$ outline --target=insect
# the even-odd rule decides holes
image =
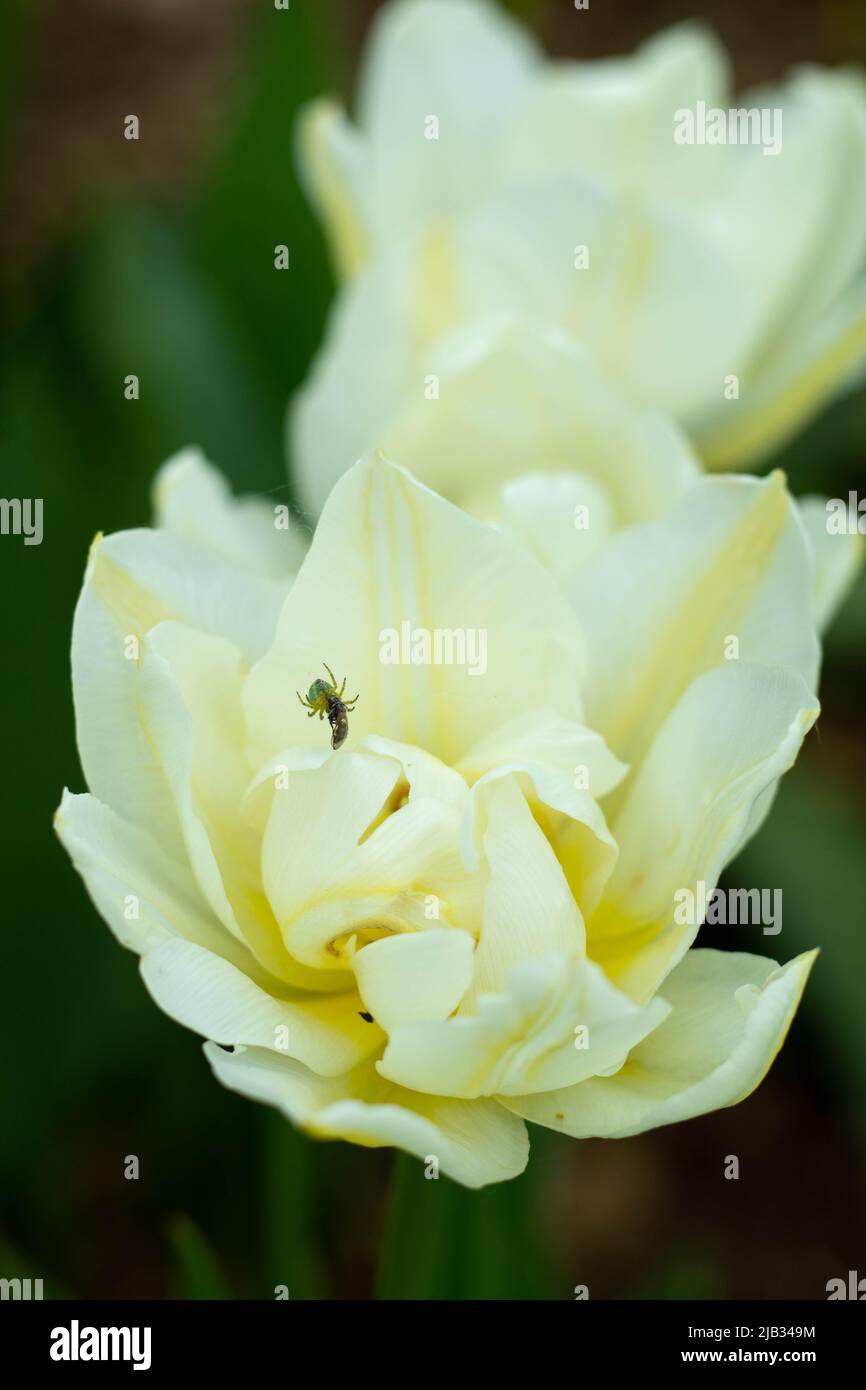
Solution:
[[[347,712],[353,710],[358,698],[358,694],[347,702],[342,699],[346,686],[346,677],[338,691],[336,678],[330,668],[324,663],[324,668],[330,678],[330,682],[318,677],[310,686],[306,698],[296,691],[301,704],[309,710],[308,717],[312,718],[317,712],[321,721],[326,714],[332,731],[331,745],[336,751],[345,741],[348,734],[348,723]]]

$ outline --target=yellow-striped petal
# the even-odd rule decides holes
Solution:
[[[738,1103],[751,1093],[766,1074],[783,1043],[817,952],[800,955],[782,968],[764,958],[726,951],[691,950],[666,982],[664,994],[671,1007],[670,1017],[633,1050],[624,1067],[613,1076],[592,1078],[574,1087],[504,1101],[517,1115],[575,1137],[624,1137]]]

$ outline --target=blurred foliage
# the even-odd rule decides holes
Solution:
[[[230,1296],[227,1284],[215,1255],[201,1231],[187,1216],[179,1215],[170,1220],[168,1234],[176,1258],[175,1297],[179,1299],[196,1300],[224,1300]]]
[[[330,285],[325,252],[292,174],[291,131],[297,105],[338,78],[324,63],[338,50],[319,36],[321,17],[311,6],[281,26],[279,13],[263,12],[248,34],[249,52],[233,88],[199,186],[180,204],[138,197],[127,187],[106,188],[42,271],[36,293],[9,305],[0,339],[0,478],[4,495],[45,498],[45,537],[39,549],[7,537],[0,548],[0,585],[5,596],[4,631],[8,787],[0,813],[4,845],[15,847],[4,879],[3,978],[14,985],[4,996],[0,1066],[2,1216],[21,1249],[55,1251],[76,1293],[107,1292],[105,1267],[125,1270],[109,1284],[111,1293],[167,1293],[177,1255],[189,1297],[205,1277],[209,1256],[192,1220],[198,1214],[218,1246],[240,1246],[246,1258],[236,1288],[261,1294],[257,1262],[277,1238],[292,1244],[299,1222],[275,1172],[269,1181],[270,1211],[259,1210],[259,1173],[295,1149],[284,1178],[297,1187],[310,1150],[292,1133],[275,1152],[266,1114],[215,1088],[196,1042],[151,1007],[134,968],[106,933],[52,834],[51,821],[63,785],[81,790],[69,687],[68,633],[92,534],[147,522],[150,479],[161,460],[190,441],[201,444],[240,487],[286,489],[282,420],[290,390],[304,374],[322,328]],[[291,246],[292,266],[283,287],[273,265],[274,245]],[[127,1183],[122,1164],[127,1153],[140,1155],[141,1179]],[[122,382],[129,371],[141,377],[141,398],[127,402]],[[167,1242],[164,1211],[187,1212]],[[233,1173],[231,1202],[223,1195],[227,1172]]]
[[[850,1122],[860,1130],[861,1140],[866,1140],[866,1032],[863,1009],[863,986],[866,979],[866,934],[864,916],[866,905],[866,863],[863,809],[812,759],[787,776],[770,816],[754,842],[742,853],[735,868],[737,884],[747,887],[771,885],[782,889],[783,925],[779,940],[787,957],[820,945],[821,952],[802,1006],[803,1017],[810,1025],[839,1104],[850,1110]]]
[[[531,1168],[519,1181],[477,1193],[423,1177],[423,1167],[405,1158],[306,1140],[279,1117],[216,1086],[195,1039],[152,1006],[130,957],[113,942],[50,830],[62,786],[83,787],[74,745],[68,654],[71,619],[91,535],[147,521],[150,479],[161,460],[188,443],[199,443],[244,490],[286,492],[283,414],[321,336],[332,287],[325,248],[293,174],[291,125],[298,105],[322,89],[348,90],[353,10],[336,2],[292,5],[290,21],[267,5],[252,6],[241,56],[194,184],[177,197],[111,179],[95,190],[28,284],[10,295],[0,333],[0,486],[4,495],[45,497],[45,540],[39,549],[5,537],[0,545],[0,589],[4,596],[5,794],[0,823],[5,850],[0,1069],[0,1219],[10,1242],[0,1246],[1,1272],[45,1278],[49,1294],[269,1298],[284,1283],[293,1298],[392,1296],[404,1298],[570,1298],[577,1280],[617,1296],[710,1297],[737,1284],[736,1256],[725,1245],[726,1208],[690,1156],[717,1129],[686,1127],[634,1141],[643,1178],[549,1134],[534,1133]],[[776,1068],[793,1129],[815,1112],[826,1126],[842,1214],[820,1257],[852,1268],[863,1252],[845,1246],[846,1229],[862,1230],[866,1041],[861,994],[866,971],[863,693],[866,674],[866,577],[862,577],[828,639],[823,718],[802,764],[787,781],[763,830],[729,874],[731,883],[784,886],[784,929],[779,941],[754,948],[787,957],[818,942],[823,948],[801,1019]],[[797,492],[866,493],[866,395],[841,400],[778,458]],[[9,123],[20,99],[29,45],[39,41],[38,10],[18,3],[0,9],[0,163],[15,153]],[[665,1237],[636,1244],[660,1203],[647,1173],[683,1168],[710,1205],[703,1246],[696,1248],[686,1202],[664,1209]],[[766,1231],[779,1270],[807,1258],[796,1227]],[[514,10],[549,23],[555,6],[515,0]],[[131,371],[141,378],[140,400],[124,400],[123,379]],[[290,247],[291,271],[274,273],[274,246]],[[751,1196],[758,1223],[772,1194],[758,1183]],[[141,1160],[138,1181],[124,1179],[124,1160],[133,1153]],[[608,1227],[599,1237],[591,1218],[604,1198]],[[779,1137],[765,1141],[781,1163],[787,1151]]]

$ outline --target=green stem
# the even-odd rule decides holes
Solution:
[[[275,1299],[277,1287],[285,1287],[291,1300],[328,1298],[326,1274],[321,1256],[321,1223],[319,1219],[314,1143],[301,1134],[278,1112],[268,1109],[263,1115],[263,1143],[265,1250],[266,1285],[258,1296]]]
[[[385,1220],[376,1291],[377,1300],[522,1299],[557,1297],[559,1280],[543,1252],[542,1226],[539,1217],[539,1183],[545,1164],[509,1183],[497,1184],[479,1191],[468,1190],[445,1178],[426,1179],[424,1164],[399,1153],[395,1157],[390,1198]]]

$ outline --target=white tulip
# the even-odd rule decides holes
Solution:
[[[459,416],[464,439],[482,438],[473,458],[482,482],[540,468],[581,468],[580,431],[568,433],[600,374],[640,411],[662,410],[679,420],[709,467],[740,466],[775,449],[855,379],[866,358],[866,84],[853,72],[802,67],[780,86],[732,97],[726,56],[711,34],[691,23],[665,31],[625,60],[546,62],[526,31],[485,0],[396,0],[380,11],[365,56],[354,123],[331,100],[316,101],[302,119],[298,141],[302,170],[345,279],[322,352],[291,416],[290,452],[308,503],[316,513],[336,478],[363,449],[382,445],[438,490],[456,497],[460,460],[430,442],[454,435],[441,422]],[[681,144],[682,112],[698,111],[703,108],[779,113],[776,153],[765,143]],[[513,438],[500,466],[495,449],[503,434]]]
[[[227,1086],[278,1108],[313,1135],[405,1149],[473,1188],[517,1175],[528,1160],[525,1118],[572,1135],[623,1136],[739,1101],[758,1084],[784,1041],[813,957],[778,965],[757,955],[691,948],[698,928],[676,919],[675,894],[701,881],[710,887],[760,821],[818,712],[811,562],[804,532],[780,479],[700,479],[654,520],[619,530],[561,582],[509,537],[453,506],[377,455],[354,466],[334,489],[294,583],[240,566],[228,499],[219,499],[219,546],[200,543],[200,517],[183,515],[215,486],[198,463],[186,490],[176,464],[158,488],[172,528],[121,533],[94,544],[74,625],[73,668],[78,740],[90,794],[64,794],[56,826],[96,905],[122,943],[140,955],[144,983],[164,1011],[204,1036],[212,1069]],[[409,621],[417,632],[485,633],[485,670],[456,663],[382,662],[382,634]],[[345,747],[332,751],[326,727],[296,700],[321,675],[324,660],[358,697]],[[725,660],[729,634],[738,634],[739,659]]]

